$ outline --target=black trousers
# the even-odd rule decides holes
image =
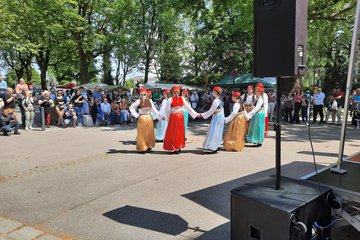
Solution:
[[[323,123],[323,117],[324,119],[323,110],[323,105],[314,105],[313,110],[313,121],[316,122],[317,116],[319,113],[320,117],[320,123]]]
[[[301,108],[302,103],[300,102],[295,102],[294,105],[294,122],[296,123],[300,123],[300,119],[299,115]]]

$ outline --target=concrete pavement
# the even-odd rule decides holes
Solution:
[[[203,155],[201,148],[209,124],[196,122],[190,124],[188,140],[185,150],[179,155],[171,155],[162,150],[162,143],[157,143],[153,152],[145,155],[136,153],[135,146],[136,129],[128,127],[86,128],[82,127],[63,129],[53,127],[45,131],[22,132],[20,136],[0,137],[0,216],[7,219],[12,219],[28,226],[36,226],[44,231],[49,231],[58,236],[69,236],[75,239],[175,239],[229,239],[230,190],[242,184],[274,173],[275,151],[275,133],[271,131],[262,148],[247,147],[240,153],[223,151],[210,155]],[[286,176],[298,178],[314,170],[306,125],[285,125],[283,129],[282,160],[282,173]],[[324,166],[336,161],[339,145],[340,127],[331,125],[314,125],[311,129],[317,163]],[[360,146],[360,132],[352,128],[347,133],[347,140],[345,154],[350,155],[358,151]]]

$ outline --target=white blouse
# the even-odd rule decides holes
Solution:
[[[225,118],[225,124],[227,124],[233,120],[237,115],[240,109],[240,105],[239,103],[235,103],[233,106],[233,108],[232,112],[229,116]]]
[[[216,98],[212,103],[211,108],[206,112],[201,114],[201,116],[205,119],[206,119],[213,115],[217,109],[219,105],[221,100],[218,98]]]
[[[183,106],[182,107],[178,107],[176,108],[180,111],[184,109],[186,109],[191,116],[191,117],[195,119],[198,115],[198,114],[190,105],[185,98],[181,96],[183,102]],[[163,110],[164,114],[162,117],[163,117],[167,120],[169,120],[171,112],[171,105],[173,98],[169,98],[167,101],[167,104],[163,104],[167,107]]]
[[[156,118],[158,118],[159,113],[155,107],[153,102],[150,98],[151,107],[148,107],[137,109],[140,104],[140,99],[138,99],[131,105],[129,109],[131,114],[136,118],[137,118],[141,115],[147,114],[152,112],[154,113]],[[138,110],[138,112],[135,110],[138,109]]]
[[[259,96],[261,97],[257,100],[255,108],[250,112],[246,114],[251,118],[254,115],[261,110],[264,102],[263,97]]]

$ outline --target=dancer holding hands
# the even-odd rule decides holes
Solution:
[[[208,132],[205,140],[203,144],[203,151],[206,153],[217,153],[218,150],[220,146],[222,140],[225,120],[223,107],[223,103],[220,98],[222,91],[222,90],[219,86],[215,86],[213,89],[213,95],[215,98],[212,103],[211,107],[207,112],[203,113],[201,113],[201,116],[205,119],[210,118],[208,117],[212,116],[212,118]]]
[[[198,116],[198,113],[193,109],[191,107],[184,97],[180,96],[180,88],[181,87],[177,86],[172,87],[173,97],[169,98],[166,111],[167,113],[166,119],[168,119],[168,125],[165,136],[163,146],[164,150],[168,150],[172,153],[179,154],[181,149],[185,147],[185,135],[184,116],[183,109],[185,108],[192,117],[195,118]]]
[[[225,119],[225,124],[231,123],[230,124],[225,135],[223,142],[224,148],[229,151],[241,151],[244,147],[245,143],[244,139],[246,127],[245,124],[246,120],[244,112],[244,108],[241,99],[240,92],[233,92],[232,97],[234,104],[232,113],[227,117]]]
[[[255,108],[251,111],[249,113],[245,113],[245,117],[248,119],[251,119],[250,125],[249,127],[247,141],[250,143],[256,144],[256,146],[262,146],[262,142],[264,141],[265,125],[264,99],[262,95],[264,91],[264,87],[256,87],[255,92],[256,99]]]
[[[154,113],[157,118],[158,112],[155,107],[153,102],[150,97],[147,93],[146,89],[142,88],[140,90],[140,99],[136,100],[130,107],[129,109],[131,113],[134,117],[138,119],[137,124],[137,141],[136,150],[141,153],[144,153],[151,150],[155,145],[155,136],[153,120],[150,113]]]

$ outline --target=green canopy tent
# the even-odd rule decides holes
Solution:
[[[236,77],[234,78],[230,75],[229,75],[225,77],[220,81],[212,84],[209,86],[219,86],[223,88],[241,88],[245,87],[249,85],[254,85],[258,83],[262,83],[263,84],[265,88],[275,88],[276,86],[276,78],[257,78],[253,76],[253,74],[248,73],[246,74],[240,74]]]

